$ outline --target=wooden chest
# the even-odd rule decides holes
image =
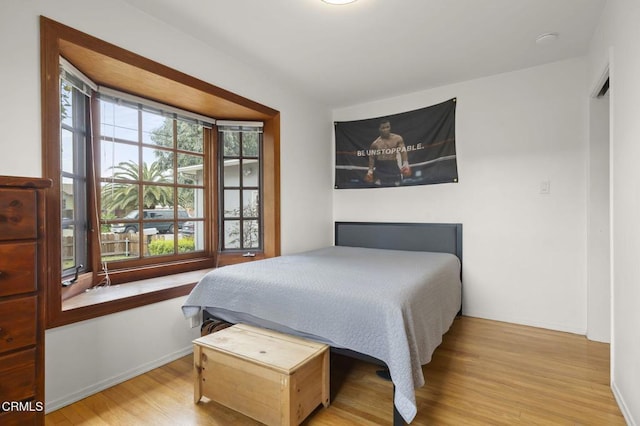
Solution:
[[[329,406],[329,351],[327,345],[264,329],[239,324],[195,340],[194,347],[195,391],[193,400],[197,403],[204,396],[268,425],[298,425],[321,404]]]

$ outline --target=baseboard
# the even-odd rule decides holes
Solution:
[[[189,346],[162,357],[129,370],[118,375],[99,382],[58,399],[50,401],[46,401],[45,406],[45,413],[49,413],[99,392],[137,376],[159,367],[180,358],[193,352],[193,345]]]
[[[611,388],[614,396],[623,415],[628,426],[637,426],[637,424],[633,418],[625,402],[614,381],[611,381]]]
[[[562,324],[529,319],[527,318],[519,318],[506,316],[497,317],[493,315],[481,312],[471,312],[467,310],[463,310],[463,315],[466,316],[483,319],[520,325],[557,331],[586,336],[586,329],[582,327],[570,326],[566,324]]]

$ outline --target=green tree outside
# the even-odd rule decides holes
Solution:
[[[105,185],[102,190],[102,208],[108,212],[121,211],[130,211],[138,209],[140,184],[133,183],[141,181],[159,183],[172,183],[169,179],[162,174],[164,170],[161,166],[159,162],[154,162],[149,165],[145,162],[142,166],[142,175],[140,176],[138,165],[132,161],[126,161],[111,168],[114,172],[113,176],[115,179],[132,181],[132,184],[117,182],[110,182]],[[172,188],[167,186],[153,185],[143,185],[143,208],[148,209],[152,209],[158,206],[171,206],[173,197]]]
[[[192,152],[197,155],[181,154],[177,154],[177,181],[182,184],[193,185],[198,183],[193,181],[190,175],[180,172],[179,169],[183,167],[203,164],[203,157],[200,155],[204,152],[203,135],[203,130],[201,125],[181,120],[175,120],[176,130],[176,134],[175,141],[177,149]],[[160,147],[174,148],[174,120],[170,118],[166,118],[162,125],[152,131],[149,138]],[[186,209],[190,209],[194,208],[194,201],[193,190],[181,187],[177,190],[178,204]],[[173,169],[173,157],[168,151],[156,150],[157,162],[165,169]]]

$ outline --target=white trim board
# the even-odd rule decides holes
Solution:
[[[614,381],[611,381],[611,388],[612,392],[625,419],[628,425],[629,426],[638,426],[634,419],[625,402]]]

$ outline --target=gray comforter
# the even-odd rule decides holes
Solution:
[[[346,247],[339,246],[219,268],[206,275],[192,291],[182,308],[186,318],[197,316],[201,309],[211,307],[244,314],[278,324],[307,336],[319,336],[323,341],[377,358],[387,364],[396,389],[394,404],[406,422],[411,422],[417,412],[414,389],[425,384],[421,366],[429,362],[433,352],[442,340],[442,336],[450,327],[460,307],[461,299],[460,262],[456,256],[448,254]]]

